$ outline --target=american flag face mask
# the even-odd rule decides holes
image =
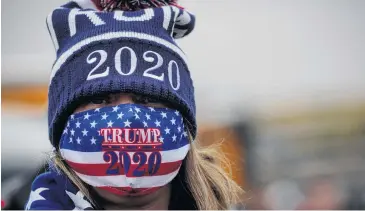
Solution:
[[[104,107],[78,113],[70,116],[60,141],[60,153],[66,162],[85,183],[120,195],[142,195],[150,193],[171,182],[177,175],[182,163],[188,152],[190,147],[188,136],[183,123],[183,118],[178,111],[165,108],[155,108],[132,104],[123,104],[113,107]]]

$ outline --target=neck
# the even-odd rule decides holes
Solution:
[[[98,191],[98,195],[104,198],[103,203],[101,204],[104,209],[109,210],[168,210],[171,192],[170,191],[170,185],[167,185],[152,193],[144,196],[132,197],[122,197],[105,193]]]
[[[167,200],[159,200],[143,205],[134,206],[118,205],[107,205],[103,207],[107,210],[168,210],[169,201]]]

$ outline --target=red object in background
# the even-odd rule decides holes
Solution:
[[[4,208],[5,206],[5,201],[1,200],[1,208]]]

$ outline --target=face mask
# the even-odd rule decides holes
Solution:
[[[67,163],[84,182],[94,187],[98,187],[119,195],[142,195],[150,193],[171,182],[177,175],[182,163],[188,152],[190,146],[187,133],[183,124],[183,118],[178,111],[165,108],[154,108],[131,104],[123,104],[113,107],[99,108],[78,113],[70,116],[60,141],[60,153]]]

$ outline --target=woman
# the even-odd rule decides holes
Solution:
[[[54,10],[47,18],[47,25],[57,53],[57,57],[52,70],[49,88],[49,137],[54,149],[49,172],[42,174],[35,179],[26,209],[157,209],[161,210],[174,209],[225,209],[237,202],[241,189],[226,174],[220,166],[219,157],[212,150],[199,148],[196,140],[196,126],[194,90],[185,55],[177,45],[174,39],[184,37],[194,29],[195,17],[179,7],[172,1],[99,1],[79,0],[74,1]]]

